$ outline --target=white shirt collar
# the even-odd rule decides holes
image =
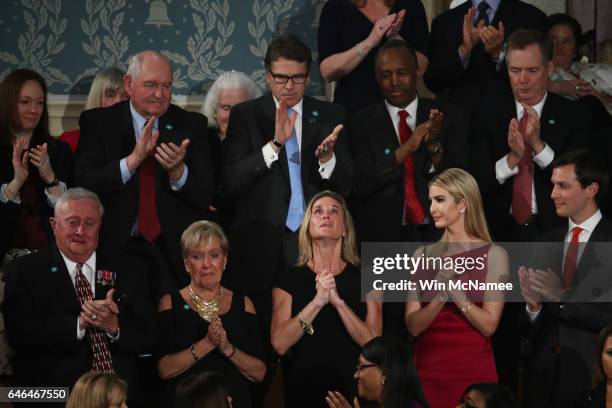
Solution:
[[[297,113],[298,117],[302,117],[303,105],[303,97],[298,103],[291,107],[288,107],[288,109],[292,109]],[[278,110],[279,102],[275,97],[274,94],[273,96],[272,94],[275,105],[275,106]]]
[[[135,109],[133,105],[131,99],[129,104],[131,113],[133,120],[134,129],[136,133],[136,137],[138,138],[142,132],[142,130],[147,120],[147,118],[143,116],[138,112]],[[156,131],[158,128],[159,116],[155,120],[153,127]]]
[[[592,233],[602,218],[602,212],[598,209],[593,215],[580,224],[576,224],[568,217],[569,230],[567,231],[572,232],[575,227],[579,227],[590,234]]]
[[[397,117],[400,110],[406,110],[410,117],[416,119],[418,103],[418,96],[416,96],[412,102],[407,106],[402,108],[396,107],[390,104],[385,99],[385,104],[390,115],[393,118]]]
[[[531,106],[537,113],[539,118],[541,118],[542,114],[543,107],[547,98],[547,91],[544,96],[540,102],[533,106]],[[517,116],[518,119],[522,118],[524,109],[520,102],[518,102],[515,98],[515,104],[516,108]]]
[[[82,269],[83,274],[84,274],[92,286],[93,274],[96,269],[96,252],[94,251],[90,257],[84,262],[84,266]],[[76,275],[76,271],[77,263],[71,260],[67,257],[60,251],[60,255],[61,254],[73,282]]]

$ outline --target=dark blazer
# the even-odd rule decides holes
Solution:
[[[48,152],[51,164],[57,178],[65,183],[70,187],[72,178],[73,156],[68,145],[64,142],[51,138],[48,142]],[[0,202],[0,223],[1,227],[0,238],[0,262],[2,262],[7,251],[14,247],[13,242],[16,225],[16,215],[19,205],[10,201],[6,203]],[[52,239],[52,233],[49,222],[49,218],[53,213],[53,208],[49,206],[47,198],[44,191],[45,187],[36,167],[29,165],[29,178],[34,178],[37,190],[37,214],[44,230],[46,231],[49,238],[50,243]],[[10,182],[14,176],[14,172],[12,162],[12,146],[0,146],[0,185]]]
[[[437,93],[448,90],[449,100],[471,110],[467,105],[477,101],[482,91],[481,87],[488,81],[505,81],[507,74],[504,63],[498,71],[496,64],[485,51],[482,42],[478,43],[473,49],[466,68],[462,65],[458,50],[463,41],[463,18],[473,3],[469,0],[463,4],[447,11],[433,19],[430,40],[429,64],[424,79],[427,86],[432,92]],[[496,27],[501,20],[504,25],[506,39],[514,31],[524,28],[535,28],[544,31],[546,23],[546,15],[536,7],[519,0],[502,0],[491,23]]]
[[[279,152],[279,158],[268,170],[262,154],[262,147],[273,138],[275,131],[275,104],[271,94],[267,93],[262,97],[239,104],[232,109],[226,138],[223,143],[225,186],[227,195],[237,200],[232,228],[235,231],[242,231],[247,235],[240,234],[240,239],[248,242],[253,252],[259,252],[262,260],[273,263],[281,251],[282,235],[288,211],[291,193],[287,159],[284,149]],[[344,120],[344,109],[338,105],[304,96],[303,102],[301,156],[301,175],[305,206],[314,195],[320,191],[330,189],[345,195],[351,190],[352,163],[348,151],[346,136],[344,130],[339,136],[335,146],[336,164],[331,178],[327,181],[320,177],[318,160],[314,154],[315,150],[334,128]],[[261,272],[267,276],[256,276],[255,287],[269,287],[271,277],[275,268],[270,267]]]
[[[130,236],[137,217],[139,196],[138,169],[125,185],[122,181],[119,162],[133,151],[136,142],[129,102],[125,101],[108,108],[91,109],[82,113],[80,119],[81,136],[77,150],[75,168],[75,178],[76,184],[94,191],[99,194],[105,209],[101,232],[101,246],[122,251]],[[159,118],[159,136],[158,144],[172,142],[179,146],[183,139],[191,139],[184,159],[188,169],[188,176],[185,184],[180,191],[172,191],[167,174],[156,161],[156,190],[157,208],[166,252],[170,259],[179,284],[186,278],[180,250],[180,237],[185,228],[198,219],[202,219],[210,204],[214,193],[213,170],[207,138],[206,118],[199,113],[189,112],[171,104],[168,111]]]
[[[510,90],[506,90],[500,94],[486,98],[482,101],[480,109],[482,113],[475,118],[472,131],[470,168],[480,187],[486,216],[490,223],[491,231],[495,240],[508,240],[507,234],[514,222],[509,213],[511,205],[513,180],[510,178],[500,185],[495,176],[495,163],[510,152],[507,140],[508,129],[511,119],[516,117],[516,107],[514,98]],[[580,105],[548,91],[540,120],[540,137],[555,152],[555,158],[568,151],[589,146],[589,114]],[[547,230],[563,223],[563,219],[557,216],[551,196],[552,188],[551,178],[552,170],[550,165],[544,170],[534,163],[533,173],[540,225],[542,230]]]
[[[521,313],[523,331],[526,335],[530,357],[527,367],[527,377],[525,383],[525,407],[555,407],[568,402],[575,393],[589,388],[591,376],[591,366],[599,332],[612,321],[612,303],[572,301],[572,290],[564,303],[543,303],[541,312],[533,323],[529,321],[526,312]],[[612,263],[609,251],[587,244],[577,266],[575,290],[588,283],[590,275],[607,268],[603,274],[607,274]],[[612,221],[603,217],[590,236],[589,243],[612,242]],[[568,230],[567,224],[540,235],[539,240],[546,242],[563,242]],[[563,261],[563,246],[559,245],[558,252],[545,255],[553,258],[551,263],[538,261],[540,267],[551,265],[553,270],[561,272]],[[610,291],[611,279],[605,278],[605,282],[599,277],[596,284],[606,286]],[[560,346],[559,353],[554,352]],[[540,253],[537,260],[543,257]]]
[[[7,266],[5,272],[6,284],[4,296],[3,311],[8,339],[15,352],[16,386],[72,386],[80,376],[91,369],[92,355],[87,339],[77,340],[77,321],[81,308],[76,292],[61,254],[56,246],[53,245],[36,253],[18,258]],[[119,319],[120,333],[118,341],[109,343],[115,372],[128,382],[131,400],[140,392],[136,367],[137,356],[142,353],[151,353],[154,348],[156,335],[154,313],[147,300],[147,279],[141,264],[132,259],[98,251],[96,255],[96,269],[115,272],[115,298],[125,294],[124,300],[119,305]],[[103,299],[111,286],[96,282],[96,299]]]
[[[401,230],[404,207],[404,165],[397,163],[394,152],[400,145],[393,123],[384,101],[371,106],[352,116],[348,124],[351,149],[355,165],[352,206],[362,241],[397,241]],[[423,143],[413,155],[415,174],[415,188],[424,210],[429,213],[428,184],[434,175],[450,167],[466,168],[468,151],[467,142],[467,124],[458,107],[451,104],[426,98],[419,98],[418,102],[416,124],[420,124],[428,120],[430,110],[435,108],[444,113],[444,120],[440,135],[440,141],[444,149],[441,160],[434,173],[429,173],[432,165],[427,149]]]

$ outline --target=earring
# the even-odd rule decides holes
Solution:
[[[465,208],[463,209],[461,209],[460,212],[462,214],[464,214],[466,210]]]

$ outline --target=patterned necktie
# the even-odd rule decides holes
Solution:
[[[405,221],[415,225],[421,225],[425,217],[425,213],[418,197],[416,193],[414,179],[414,164],[412,155],[410,152],[404,160],[404,187],[405,217]],[[399,133],[401,144],[403,144],[412,136],[412,132],[407,123],[408,112],[404,110],[399,110]]]
[[[155,241],[161,233],[161,228],[157,210],[156,198],[155,157],[154,158],[155,150],[141,163],[138,169],[139,183],[139,197],[138,220],[138,228],[142,236],[149,242]]]
[[[92,371],[97,372],[110,373],[114,373],[111,356],[106,338],[104,332],[96,328],[88,327],[86,333],[89,338],[90,347],[93,355],[92,367]],[[82,270],[83,264],[79,263],[76,267],[75,285],[79,302],[82,304],[87,300],[92,300],[93,298],[91,287],[86,277],[83,275]]]
[[[563,272],[563,288],[566,289],[571,288],[574,282],[577,268],[577,258],[579,246],[579,234],[584,230],[579,227],[574,227],[572,230],[572,234],[570,243],[569,243],[564,261]]]
[[[478,24],[481,20],[484,21],[484,25],[486,26],[490,24],[489,18],[487,12],[487,11],[490,7],[486,0],[484,0],[478,4],[478,14],[476,20],[475,25],[479,25]]]
[[[301,225],[304,213],[303,192],[301,176],[301,164],[300,155],[295,126],[292,134],[285,144],[285,150],[287,158],[290,180],[291,194],[288,212],[286,220],[286,226],[292,231],[296,231]],[[294,110],[290,108],[288,112],[289,117]]]
[[[513,180],[512,201],[512,215],[517,224],[522,225],[531,217],[532,211],[532,179],[533,181],[532,151],[526,140],[525,143],[525,151],[523,156],[518,165],[518,174],[514,176]],[[519,123],[519,131],[525,140],[526,128],[528,115],[525,111]]]

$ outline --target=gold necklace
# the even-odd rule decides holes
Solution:
[[[196,310],[200,317],[209,322],[215,317],[217,316],[220,308],[223,297],[223,289],[220,285],[218,292],[216,296],[210,300],[205,300],[200,297],[195,293],[189,284],[189,293]]]

